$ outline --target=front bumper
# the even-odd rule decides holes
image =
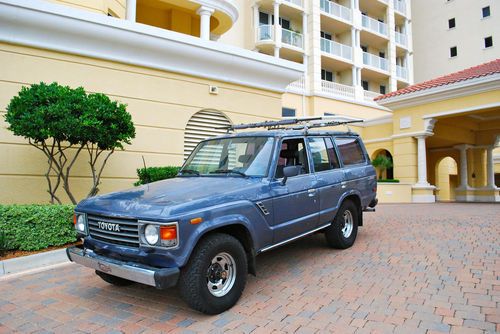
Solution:
[[[153,286],[159,289],[163,289],[175,286],[178,280],[180,272],[179,268],[157,268],[135,263],[121,261],[109,258],[99,255],[88,249],[83,248],[83,246],[73,246],[66,249],[67,255],[70,261],[77,263],[82,265],[105,273],[132,281],[148,285]]]

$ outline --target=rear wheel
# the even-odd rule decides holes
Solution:
[[[194,309],[207,314],[218,314],[230,308],[237,302],[241,295],[246,283],[247,273],[247,262],[245,250],[239,241],[230,235],[216,233],[218,234],[212,234],[201,240],[194,250],[188,263],[182,270],[179,282],[179,286],[182,297],[188,305]]]
[[[106,282],[113,285],[118,286],[128,286],[134,284],[135,282],[122,278],[115,276],[99,271],[96,270],[95,273],[102,279]]]
[[[327,242],[331,247],[339,249],[345,249],[350,247],[354,244],[357,234],[359,219],[358,208],[352,201],[346,200],[341,206],[333,222],[325,231],[325,235]]]

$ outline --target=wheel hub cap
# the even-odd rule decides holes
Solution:
[[[206,277],[207,281],[207,288],[211,294],[217,297],[221,297],[227,294],[231,289],[234,285],[236,276],[236,271],[235,262],[233,258],[229,253],[221,252],[214,257],[211,262],[208,268]]]
[[[344,237],[345,238],[349,238],[351,235],[353,230],[354,222],[352,214],[349,210],[346,210],[343,215],[343,226],[341,230]]]

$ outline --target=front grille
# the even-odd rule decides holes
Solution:
[[[90,236],[94,239],[113,244],[123,245],[133,247],[139,247],[139,239],[138,224],[137,220],[120,218],[114,218],[103,216],[91,215],[87,215],[89,231]],[[100,230],[98,222],[110,223],[119,225],[121,231],[112,231],[101,229]]]

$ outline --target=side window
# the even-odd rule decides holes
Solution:
[[[335,143],[339,149],[342,160],[345,165],[352,165],[361,163],[365,162],[365,158],[363,152],[359,143],[356,138],[335,138]]]
[[[301,174],[309,174],[309,166],[307,157],[307,153],[305,148],[304,139],[300,138],[301,139],[291,139],[283,140],[281,148],[277,167],[275,175],[276,178],[283,178],[283,171],[284,167],[289,166],[302,166]]]
[[[339,166],[338,160],[334,149],[333,144],[330,138],[316,137],[310,137],[309,141],[314,168],[315,172],[318,172],[338,168]]]

